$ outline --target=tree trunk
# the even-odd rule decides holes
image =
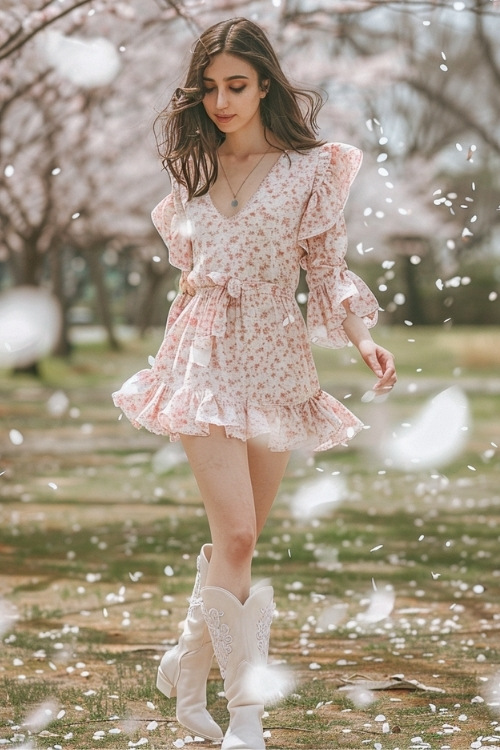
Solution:
[[[421,297],[418,281],[418,266],[413,265],[409,256],[403,256],[402,260],[404,265],[404,275],[406,284],[407,298],[407,308],[409,320],[416,325],[426,325],[426,316]]]
[[[148,328],[151,326],[155,310],[155,302],[159,288],[160,289],[165,277],[163,275],[149,272],[146,287],[146,291],[143,296],[142,302],[139,308],[136,324],[138,326],[141,338],[146,334]]]
[[[100,257],[96,250],[91,250],[85,253],[89,268],[91,279],[95,286],[97,295],[97,303],[100,320],[106,331],[110,348],[117,351],[121,348],[118,340],[115,335],[108,290],[105,284],[104,273],[100,261]]]
[[[54,352],[58,356],[67,358],[70,355],[72,348],[69,338],[68,303],[65,293],[64,282],[64,250],[61,248],[52,251],[51,258],[51,276],[53,293],[59,303],[61,310],[61,329],[58,343]]]

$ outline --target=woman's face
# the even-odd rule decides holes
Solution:
[[[260,101],[267,94],[260,86],[256,70],[242,58],[224,52],[215,56],[212,61],[205,69],[203,76],[205,90],[203,105],[208,117],[215,123],[219,130],[226,134],[234,133],[260,120]]]

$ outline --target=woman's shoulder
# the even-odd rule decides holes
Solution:
[[[323,142],[311,148],[299,152],[303,157],[312,159],[327,155],[329,156],[340,155],[353,152],[361,152],[361,149],[354,145],[345,142],[335,141],[326,141],[328,142]]]
[[[362,152],[357,146],[342,142],[325,142],[313,148],[299,153],[297,158],[302,167],[311,166],[315,172],[323,173],[340,168],[350,167],[352,169],[360,166],[362,159]]]
[[[360,162],[362,158],[362,150],[351,144],[343,142],[326,142],[317,148],[319,155],[319,160],[329,163],[341,163],[347,161],[354,162],[358,161]]]
[[[317,180],[336,183],[345,181],[350,185],[358,172],[362,162],[363,155],[361,150],[357,147],[347,143],[341,142],[328,142],[316,148],[318,153],[317,157],[316,176]]]
[[[344,142],[340,142],[335,141],[331,142],[327,142],[318,147],[331,154],[336,153],[336,154],[341,153],[341,154],[348,153],[352,151],[361,151],[358,147],[351,144]]]

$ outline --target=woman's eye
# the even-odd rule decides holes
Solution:
[[[246,87],[244,84],[243,86],[237,87],[229,87],[229,90],[234,93],[239,93],[243,91]],[[216,91],[216,87],[212,87],[214,88],[205,88],[204,91],[204,95],[210,94]]]

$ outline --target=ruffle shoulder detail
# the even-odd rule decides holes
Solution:
[[[328,143],[321,146],[312,191],[299,228],[298,239],[300,244],[309,238],[323,233],[335,225],[346,203],[352,183],[358,173],[362,160],[362,151],[356,147],[342,143]]]
[[[153,210],[151,214],[153,223],[168,248],[170,265],[184,271],[190,271],[192,267],[192,248],[191,237],[192,233],[191,224],[187,217],[181,197],[179,186],[172,180],[172,192],[163,199]]]
[[[347,314],[343,303],[347,301],[350,310],[364,321],[369,329],[377,323],[379,305],[374,295],[361,278],[348,269],[345,259],[347,248],[347,236],[344,214],[344,208],[351,186],[362,162],[362,152],[354,146],[338,143],[330,143],[321,147],[312,191],[302,219],[299,231],[299,243],[306,252],[300,263],[306,270],[306,278],[309,289],[307,309],[307,326],[311,342],[327,348],[339,348],[348,344],[349,340],[342,326]]]

